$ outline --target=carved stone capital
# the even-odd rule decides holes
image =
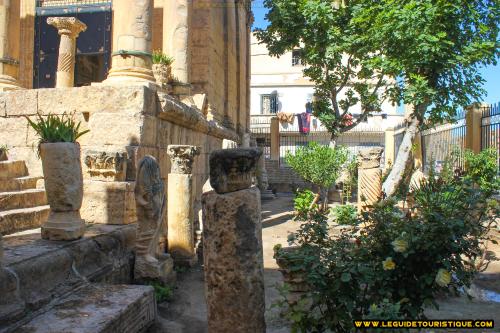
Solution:
[[[380,163],[381,157],[383,150],[383,148],[377,147],[373,147],[375,148],[364,149],[359,151],[358,154],[357,158],[358,164],[360,169],[369,169],[378,168],[380,167]]]
[[[79,34],[87,29],[86,24],[74,17],[50,17],[47,19],[47,23],[55,27],[60,35],[67,35],[72,38],[76,38]]]
[[[128,156],[126,152],[116,152],[115,154],[107,152],[89,152],[86,156],[84,161],[88,169],[87,171],[92,178],[105,179],[110,179],[117,181],[124,181],[126,177],[127,167],[127,160]]]
[[[182,174],[191,174],[194,157],[200,153],[200,148],[196,146],[186,145],[168,145],[167,152],[170,157],[172,162],[171,173]]]
[[[255,173],[257,162],[262,153],[262,152],[257,149],[251,148],[238,148],[236,149],[227,149],[217,150],[211,153],[209,162],[210,166],[210,183],[213,189],[219,194],[237,191],[248,188],[252,185],[252,179]]]

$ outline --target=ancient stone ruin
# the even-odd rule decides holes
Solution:
[[[375,148],[366,149],[358,151],[358,211],[365,210],[377,202],[378,202],[382,195],[382,171],[380,167],[380,161],[383,150],[382,148],[377,147]]]

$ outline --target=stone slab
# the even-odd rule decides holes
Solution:
[[[107,285],[97,284],[83,288],[58,301],[51,310],[35,318],[15,331],[21,333],[103,333],[132,333],[143,332],[154,323],[157,314],[154,290],[151,286],[129,285]]]
[[[22,231],[35,228],[39,228],[47,219],[51,208],[47,205],[37,207],[16,209],[5,211],[0,211],[0,233],[4,235]]]
[[[41,177],[26,176],[26,177],[13,178],[9,179],[0,179],[0,192],[19,191],[27,190],[36,188],[37,182]]]
[[[6,179],[23,177],[28,175],[28,173],[25,162],[21,160],[12,161],[8,160],[9,161],[1,161],[0,164],[0,179]]]
[[[10,210],[12,209],[29,208],[39,206],[47,205],[47,200],[45,190],[37,189],[28,189],[28,190],[9,192],[0,192],[0,211]]]

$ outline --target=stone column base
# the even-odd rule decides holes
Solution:
[[[174,265],[173,260],[169,254],[164,254],[161,258],[157,259],[151,256],[142,256],[136,257],[135,265],[134,270],[134,280],[138,282],[158,281],[164,284],[171,284],[175,281],[176,277],[176,273],[173,269]]]
[[[43,239],[52,240],[73,240],[81,238],[84,234],[85,230],[85,221],[81,219],[79,211],[63,212],[55,212],[51,211],[48,220],[41,226],[41,235]]]
[[[8,91],[12,90],[25,89],[20,86],[20,85],[18,81],[12,77],[8,75],[0,75],[0,91]]]

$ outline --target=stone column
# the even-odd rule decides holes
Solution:
[[[18,81],[19,75],[19,60],[20,28],[20,0],[5,0],[0,2],[0,91],[19,89],[20,85]]]
[[[191,91],[190,78],[190,67],[189,28],[190,20],[192,13],[192,0],[170,0],[164,1],[163,16],[163,52],[175,59],[172,65],[172,74],[173,80],[172,84],[173,94],[178,95],[190,95]]]
[[[75,17],[50,17],[46,20],[48,24],[53,26],[57,29],[60,36],[61,36],[59,48],[57,73],[56,80],[56,88],[69,87],[74,87],[74,73],[76,50],[76,39],[80,33],[86,30],[87,26]]]
[[[380,168],[380,161],[383,149],[378,147],[360,150],[358,153],[358,211],[366,210],[372,205],[379,201],[382,196],[382,171]]]
[[[482,116],[482,112],[483,108],[490,106],[485,103],[476,103],[466,108],[466,129],[465,148],[471,150],[475,153],[479,153],[481,150],[481,134]]]
[[[205,284],[208,319],[208,332],[245,332],[262,333],[266,331],[264,315],[265,307],[260,196],[258,188],[250,187],[260,153],[257,149],[240,149],[215,150],[210,157],[210,184],[214,190],[202,194],[202,202],[204,227],[203,231]]]
[[[277,117],[272,117],[271,120],[270,129],[271,143],[270,154],[271,160],[275,160],[279,161],[280,157],[280,140],[279,125],[279,121]]]
[[[155,81],[152,70],[152,30],[153,0],[115,0],[113,3],[113,42],[112,65],[107,78],[103,84],[116,84],[136,82],[145,83],[150,82],[154,83]]]
[[[387,170],[389,167],[389,165],[393,166],[395,159],[395,131],[394,127],[388,127],[385,131],[385,149],[384,147],[385,154],[385,169]]]
[[[171,171],[168,175],[168,251],[172,256],[175,262],[186,265],[192,265],[196,263],[196,258],[194,232],[194,225],[192,165],[193,165],[194,157],[200,153],[199,147],[186,145],[168,145],[168,153],[172,162],[172,166]]]

